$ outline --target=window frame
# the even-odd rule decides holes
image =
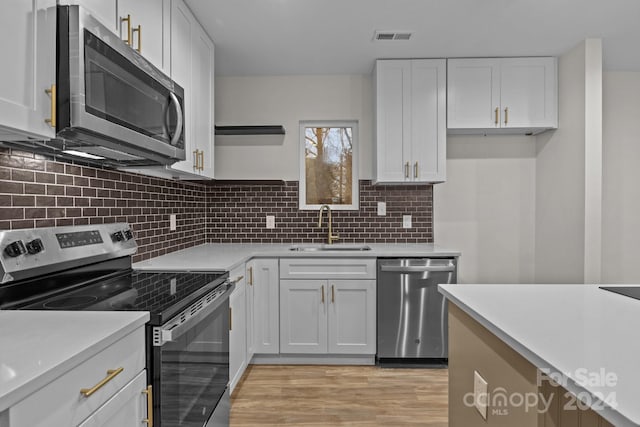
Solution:
[[[298,143],[299,153],[299,210],[319,210],[322,204],[306,204],[306,164],[305,160],[306,134],[306,128],[311,127],[333,128],[348,127],[352,129],[352,187],[351,191],[352,199],[352,204],[329,204],[330,210],[348,210],[355,211],[359,210],[359,132],[357,120],[307,120],[299,122],[299,139]]]

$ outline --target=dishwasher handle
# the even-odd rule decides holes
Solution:
[[[435,272],[455,272],[455,265],[437,266],[397,266],[380,264],[380,271],[388,272],[405,273],[412,273]]]

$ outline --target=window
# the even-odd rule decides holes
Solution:
[[[299,190],[300,198],[299,205],[300,209],[318,209],[325,204],[336,210],[357,210],[359,199],[358,194],[357,143],[358,133],[357,122],[334,121],[330,122],[317,122],[308,121],[300,123],[300,177]]]

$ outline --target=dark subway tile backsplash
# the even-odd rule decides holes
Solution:
[[[0,148],[0,229],[10,229],[119,222],[129,222],[133,229],[140,249],[133,259],[138,261],[208,242],[221,243],[260,242],[264,243],[311,242],[322,243],[326,238],[326,218],[321,229],[317,227],[318,211],[298,211],[298,182],[242,185],[219,183],[211,185],[155,178],[124,172],[53,161],[44,157],[21,151]],[[360,184],[360,211],[332,211],[334,229],[340,236],[340,242],[433,242],[432,185],[373,186],[370,181],[362,180]],[[402,229],[402,214],[412,214],[412,229]],[[377,216],[377,201],[387,202],[387,216]],[[169,231],[169,214],[177,214],[177,231]],[[276,229],[266,229],[266,215],[275,215]]]
[[[0,229],[42,227],[123,222],[131,223],[140,249],[133,260],[138,261],[207,242],[204,225],[206,216],[207,187],[199,184],[159,179],[123,172],[52,161],[34,154],[0,148]],[[169,231],[169,214],[177,214],[177,231]]]

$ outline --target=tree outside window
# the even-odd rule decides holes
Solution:
[[[358,210],[358,186],[356,154],[357,128],[357,122],[302,122],[300,126],[301,148],[300,209],[317,209],[324,204],[330,205],[332,209]]]

